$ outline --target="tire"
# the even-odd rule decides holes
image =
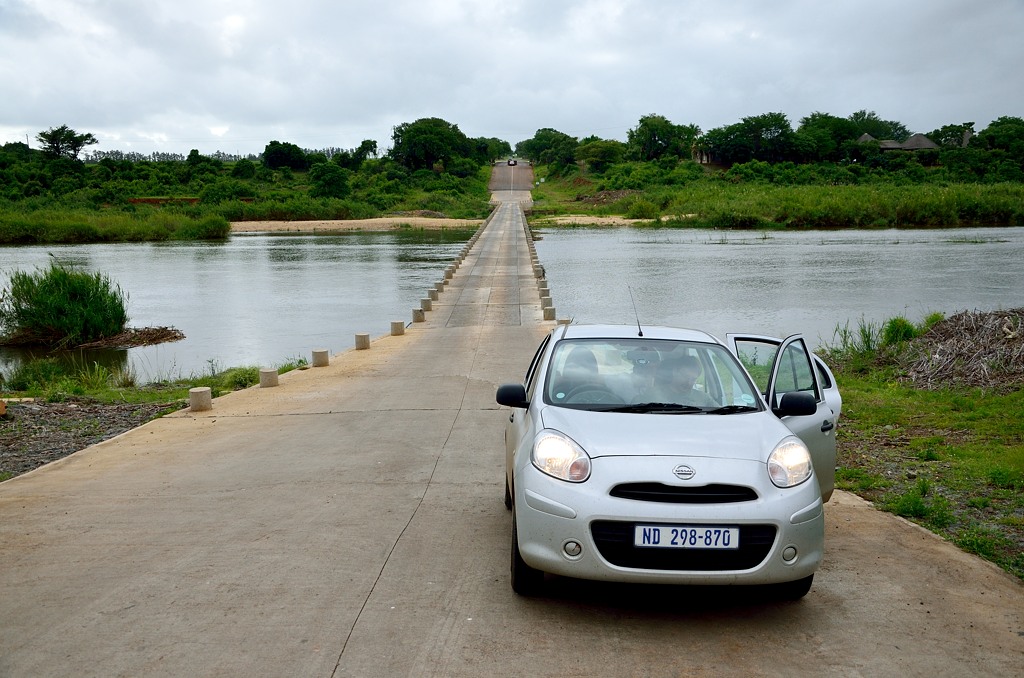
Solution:
[[[776,591],[780,597],[785,600],[795,601],[801,599],[810,591],[813,581],[814,575],[812,574],[804,578],[797,580],[776,585]]]
[[[508,480],[506,477],[504,496],[504,505],[507,510],[511,510],[513,506],[511,494]]]
[[[511,543],[511,556],[510,579],[511,587],[516,594],[523,596],[533,596],[540,592],[543,582],[544,573],[530,566],[523,561],[518,546],[518,536],[515,518],[515,512],[513,511]]]

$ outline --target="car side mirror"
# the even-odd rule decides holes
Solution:
[[[790,416],[808,416],[817,413],[817,402],[814,395],[805,391],[794,391],[783,394],[779,406],[772,411],[779,417]]]
[[[529,403],[524,385],[520,384],[504,384],[498,387],[496,394],[496,401],[498,404],[515,408],[524,408],[528,407]]]

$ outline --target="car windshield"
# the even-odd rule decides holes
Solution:
[[[722,346],[708,343],[638,338],[584,339],[561,340],[555,347],[547,371],[544,398],[547,403],[571,408],[615,412],[671,414],[734,414],[761,410],[761,401],[754,387],[734,356]]]

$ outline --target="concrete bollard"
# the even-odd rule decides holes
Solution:
[[[259,372],[260,382],[260,388],[264,388],[275,387],[279,385],[279,374],[277,369],[271,368],[261,368]]]
[[[546,283],[538,287],[540,297],[550,297],[550,290]]]
[[[366,350],[370,348],[370,337],[368,333],[357,333],[355,336],[355,346],[356,350]]]
[[[571,324],[571,318],[560,318],[555,322],[559,325],[567,325]]]
[[[412,319],[414,323],[419,322],[425,322],[425,313],[422,308],[420,309],[413,309],[412,314]]]
[[[444,276],[446,281],[449,281],[454,277],[455,267],[449,266],[445,271]]]
[[[329,355],[327,349],[314,349],[312,352],[312,367],[324,367],[329,365]]]
[[[190,411],[194,412],[201,411],[207,411],[212,409],[212,392],[210,387],[197,387],[189,389]]]
[[[555,320],[555,309],[552,307],[543,308],[543,320]]]
[[[405,325],[403,321],[391,321],[390,326],[390,334],[393,336],[399,336],[404,334],[405,330]]]
[[[422,311],[428,311],[432,310],[432,298],[421,298],[420,302]]]
[[[428,291],[428,296],[431,301],[437,301],[439,298],[439,294],[437,290],[435,289],[431,289],[429,290]]]
[[[551,296],[546,296],[540,298],[542,308],[553,308],[553,304]]]
[[[440,293],[444,291],[445,283],[444,281],[437,281],[434,283],[435,289],[438,293]]]

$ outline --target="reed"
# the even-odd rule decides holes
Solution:
[[[80,271],[52,260],[49,268],[32,272],[14,271],[10,279],[10,286],[0,298],[0,332],[8,344],[34,344],[59,348],[70,347],[117,334],[125,329],[128,320],[127,309],[127,295],[105,275]]]
[[[226,238],[230,230],[230,223],[222,216],[210,213],[191,215],[182,212],[164,211],[157,208],[141,208],[134,211],[111,211],[76,209],[68,210],[49,208],[33,210],[7,205],[0,208],[0,244],[72,244],[106,242],[130,242]]]

